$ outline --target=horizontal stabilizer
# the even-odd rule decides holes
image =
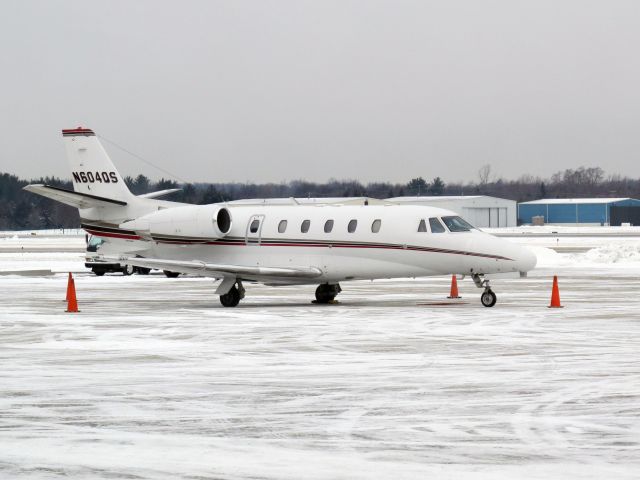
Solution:
[[[182,190],[183,189],[177,188],[172,188],[174,189],[169,189],[143,194],[137,195],[138,197],[143,198],[147,198],[152,199],[157,198],[171,194]]]
[[[125,206],[128,202],[93,195],[85,193],[76,192],[53,186],[40,184],[27,185],[22,189],[57,201],[77,208],[82,209],[97,207],[102,207]]]
[[[105,256],[105,260],[112,260],[122,264],[127,264],[140,267],[167,270],[174,272],[187,273],[219,278],[224,276],[233,275],[240,277],[280,278],[283,277],[313,278],[321,275],[322,271],[318,268],[305,266],[301,267],[269,267],[214,264],[196,261],[185,261],[158,259],[135,257],[116,257],[107,259]]]

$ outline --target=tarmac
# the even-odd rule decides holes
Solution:
[[[483,308],[479,300],[480,292],[469,279],[459,281],[461,300],[448,300],[450,278],[345,282],[336,305],[312,305],[314,286],[277,287],[247,284],[247,296],[236,309],[223,308],[214,294],[215,284],[211,279],[188,277],[168,279],[163,274],[97,277],[87,272],[75,275],[80,314],[65,313],[66,270],[84,271],[80,254],[38,254],[0,255],[0,266],[6,270],[27,263],[35,270],[48,264],[55,274],[46,277],[9,275],[0,278],[0,477],[13,479],[70,476],[94,478],[321,478],[485,478],[637,478],[640,474],[640,262],[592,264],[577,256],[557,255],[558,265],[544,264],[524,278],[494,278],[491,283],[499,299],[495,308]],[[559,274],[562,309],[548,309],[553,274]]]

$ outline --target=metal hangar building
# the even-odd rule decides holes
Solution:
[[[447,209],[455,212],[476,227],[480,228],[517,227],[517,201],[482,195],[476,196],[426,196],[394,197],[386,200],[396,203],[431,206]]]
[[[640,225],[640,200],[629,198],[568,198],[564,199],[544,199],[518,203],[518,224],[529,224],[533,223],[532,217],[544,217],[544,223],[558,225],[604,225],[619,226],[623,223],[628,223],[632,225]]]

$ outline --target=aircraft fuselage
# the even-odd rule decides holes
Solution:
[[[196,260],[208,263],[275,267],[303,265],[317,267],[322,273],[313,279],[268,277],[268,283],[304,283],[337,282],[346,280],[426,276],[448,274],[482,274],[527,271],[535,266],[535,256],[526,249],[475,229],[468,231],[452,231],[446,223],[452,217],[459,218],[454,212],[432,207],[399,205],[341,206],[334,205],[310,206],[302,205],[284,206],[230,205],[224,206],[230,211],[231,225],[228,233],[217,238],[202,230],[184,232],[178,219],[159,234],[138,229],[116,228],[103,229],[86,220],[82,223],[89,233],[110,238],[112,242],[122,243],[123,251],[138,251],[143,257],[164,258],[188,261]],[[168,211],[177,219],[192,216],[192,223],[197,216],[225,205],[179,207]],[[243,279],[265,281],[258,276],[243,275]]]

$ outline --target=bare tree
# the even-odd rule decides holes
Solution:
[[[485,164],[478,170],[479,186],[483,186],[487,185],[490,181],[492,176],[492,168],[490,164]]]

